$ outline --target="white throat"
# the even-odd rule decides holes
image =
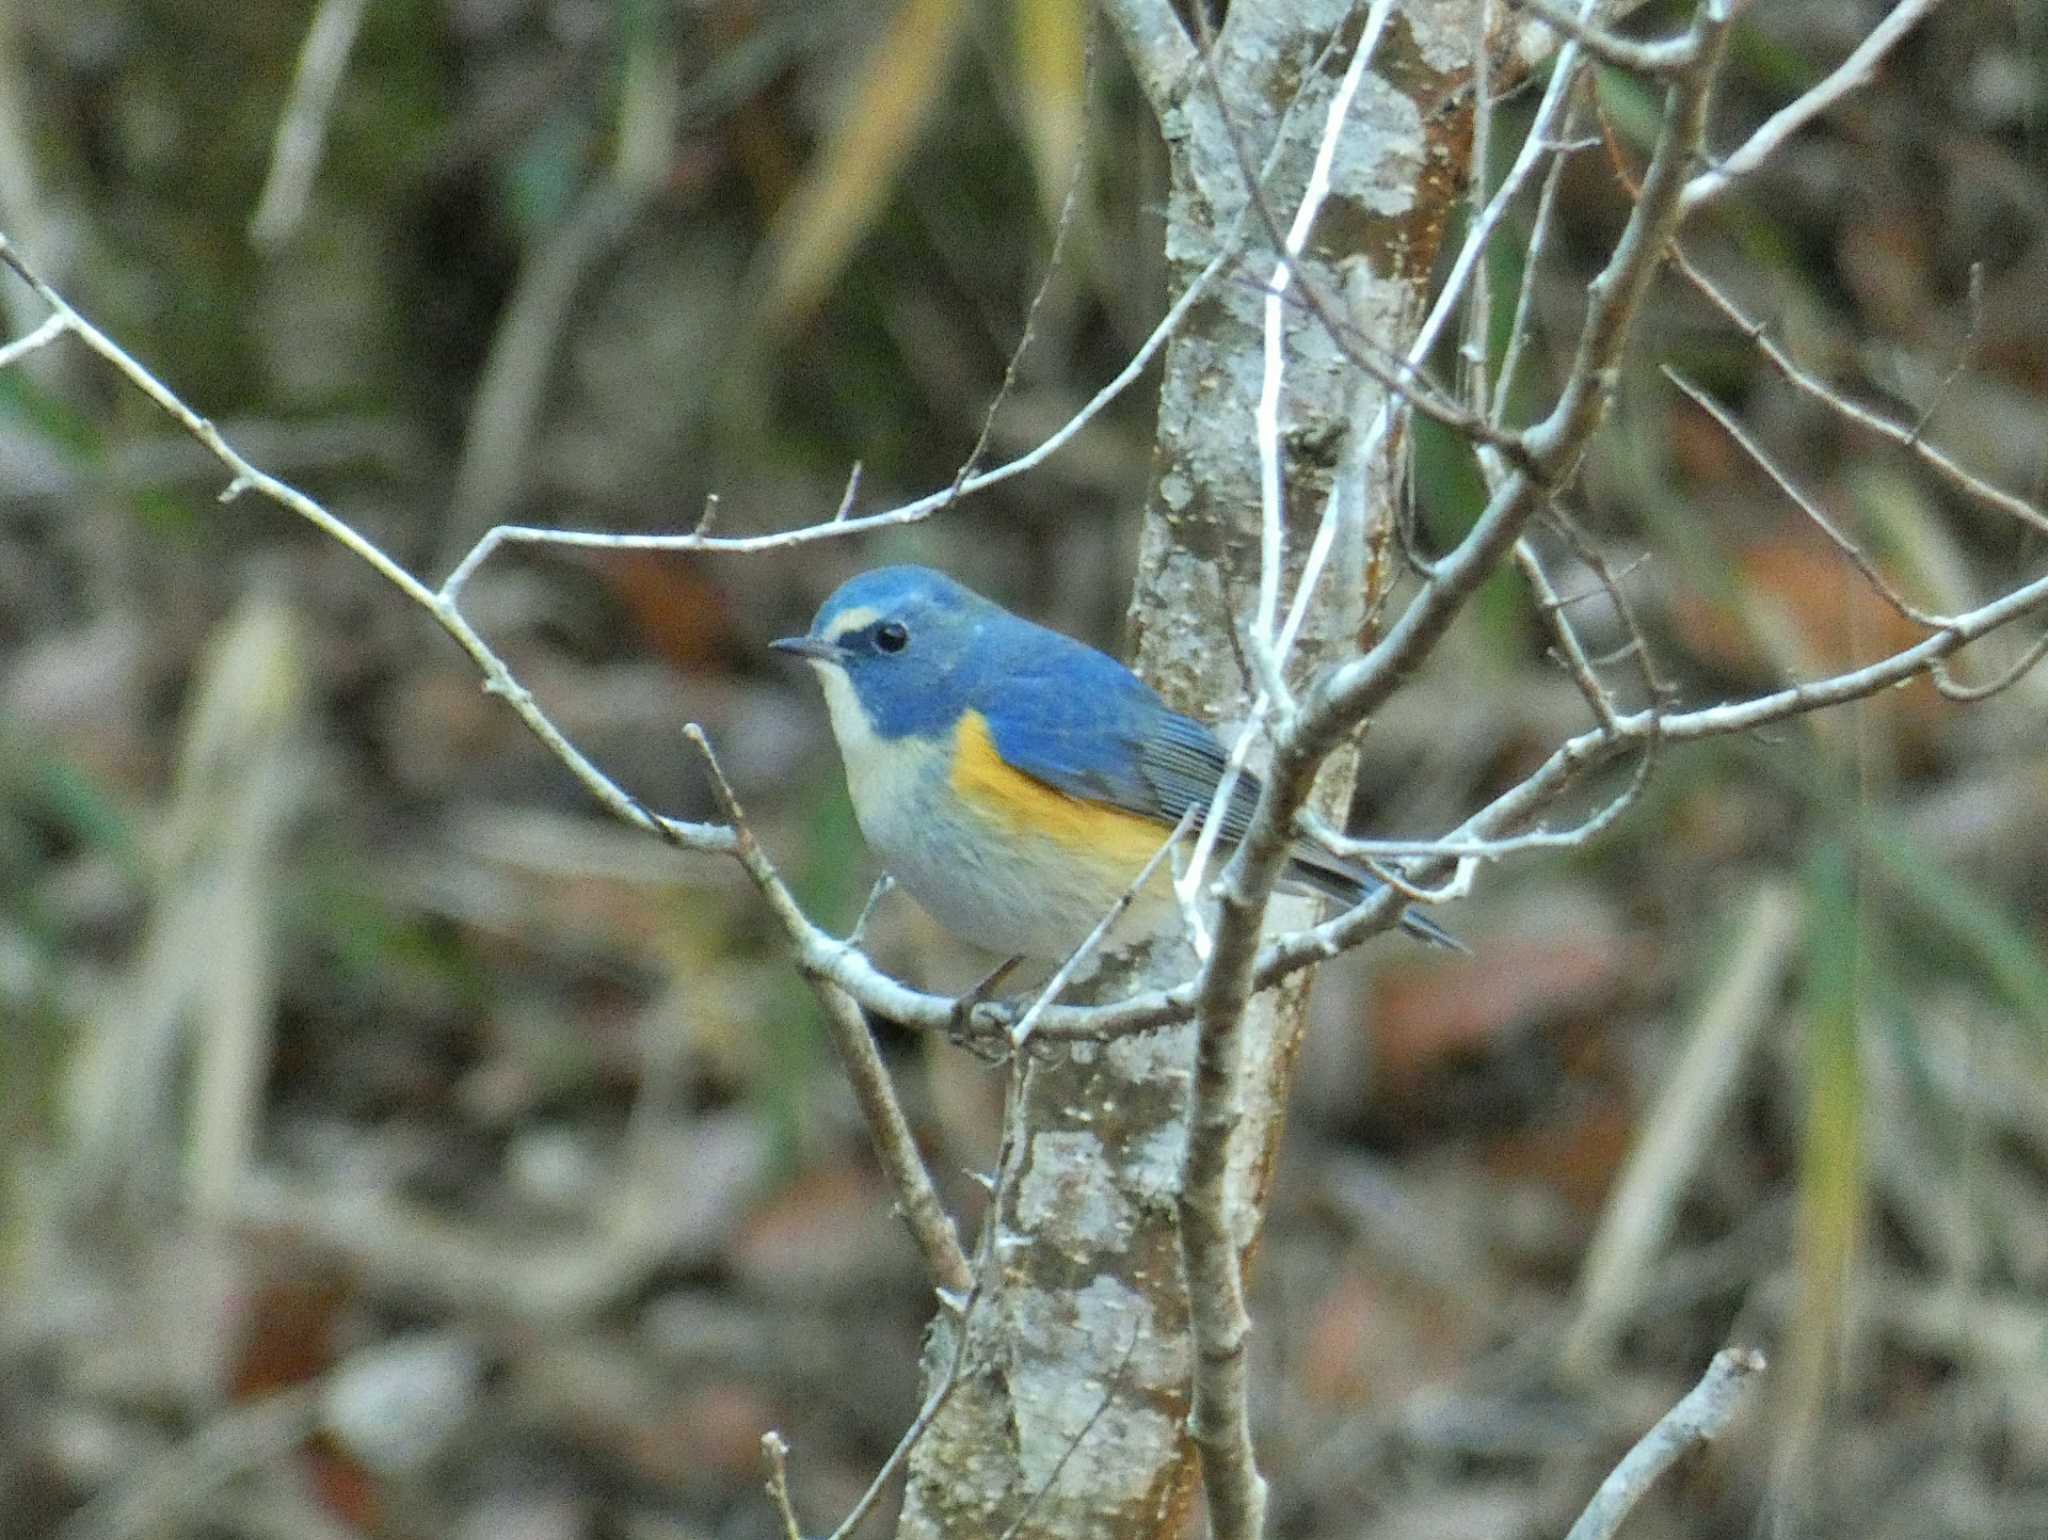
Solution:
[[[885,758],[886,744],[873,727],[844,668],[835,663],[819,661],[813,664],[820,678],[831,725],[845,764],[851,794],[858,805],[866,788],[865,782],[880,769],[880,761]]]

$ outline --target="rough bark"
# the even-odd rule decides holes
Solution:
[[[1174,1533],[1198,1486],[1186,1425],[1190,1358],[1176,1198],[1187,1133],[1192,1027],[1043,1052],[1030,1067],[1014,1125],[1024,1142],[1018,1178],[1002,1196],[993,1288],[969,1318],[966,1368],[952,1397],[911,1460],[900,1534],[909,1540],[1000,1535],[1023,1513],[1023,1536],[1132,1537]],[[1234,639],[1256,590],[1261,501],[1252,412],[1261,386],[1261,293],[1274,261],[1263,222],[1241,225],[1246,184],[1214,87],[1165,5],[1110,0],[1109,9],[1158,114],[1172,162],[1167,248],[1177,282],[1187,283],[1241,227],[1248,257],[1195,311],[1165,358],[1155,465],[1133,612],[1138,667],[1178,706],[1215,722],[1242,718],[1252,690]],[[1463,92],[1474,14],[1468,0],[1408,0],[1390,22],[1339,148],[1331,193],[1301,271],[1378,348],[1398,353],[1413,333],[1446,215],[1462,190],[1471,104]],[[1329,100],[1351,59],[1365,15],[1345,0],[1239,0],[1217,40],[1216,78],[1250,163],[1268,165],[1267,203],[1284,229],[1309,171]],[[1369,419],[1379,399],[1310,315],[1290,310],[1285,432],[1290,561],[1306,550],[1352,424]],[[1253,1071],[1231,1162],[1243,1195],[1235,1239],[1247,1251],[1255,1239],[1302,1023],[1303,991],[1289,987],[1259,998],[1247,1027]],[[1340,552],[1295,658],[1302,674],[1355,649],[1362,612],[1362,531],[1390,506],[1394,479],[1376,473],[1349,550]],[[1096,995],[1188,977],[1193,961],[1182,953],[1116,961],[1095,982]],[[953,1322],[935,1326],[928,1372],[935,1381],[953,1360]],[[1341,755],[1326,774],[1325,812],[1349,780]]]

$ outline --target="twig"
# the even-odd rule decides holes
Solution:
[[[1205,812],[1187,863],[1175,873],[1175,894],[1185,917],[1191,945],[1199,962],[1206,964],[1213,953],[1213,937],[1199,910],[1201,892],[1212,858],[1220,843],[1228,809],[1245,772],[1248,758],[1270,701],[1263,690],[1254,699],[1250,718],[1232,745],[1224,770]]]
[[[1522,274],[1513,318],[1494,393],[1492,422],[1496,428],[1505,427],[1523,364],[1535,332],[1534,309],[1537,278],[1548,255],[1550,242],[1557,225],[1556,209],[1567,157],[1575,146],[1578,120],[1584,107],[1576,97],[1571,101],[1563,127],[1562,141],[1555,149],[1543,182],[1524,255]],[[1488,456],[1483,445],[1481,451],[1482,461]]]
[[[361,561],[428,614],[462,647],[483,674],[485,690],[504,700],[543,744],[609,812],[627,823],[647,828],[682,848],[728,855],[734,850],[731,830],[663,818],[650,814],[607,777],[564,736],[457,608],[452,597],[434,593],[379,547],[307,495],[257,468],[228,443],[215,426],[188,406],[145,367],[79,313],[31,269],[4,235],[0,235],[0,261],[31,287],[70,333],[111,364],[232,473],[222,502],[251,490],[306,520]]]
[[[547,387],[579,294],[593,271],[623,242],[662,190],[672,163],[683,103],[673,34],[652,5],[622,7],[620,31],[624,47],[615,100],[611,163],[602,179],[586,189],[520,272],[473,392],[462,450],[454,475],[440,548],[442,560],[451,560],[480,530],[504,517],[526,488]]]
[[[762,1435],[761,1442],[764,1460],[768,1471],[765,1488],[782,1524],[784,1540],[803,1540],[800,1524],[795,1513],[788,1486],[787,1463],[789,1445],[777,1431],[771,1430]]]
[[[1487,205],[1475,221],[1448,272],[1438,296],[1405,356],[1410,366],[1420,370],[1458,306],[1488,243],[1546,151],[1547,138],[1572,94],[1583,62],[1576,44],[1568,44],[1561,51],[1522,146]],[[1305,620],[1334,539],[1336,507],[1328,505],[1304,563],[1278,649],[1284,660]],[[1390,399],[1377,410],[1356,453],[1360,463],[1371,463],[1386,442],[1395,421],[1395,400]],[[1519,464],[1526,464],[1526,437],[1514,438],[1512,458]]]
[[[562,336],[587,277],[629,233],[656,191],[654,184],[614,178],[589,188],[523,267],[494,334],[474,392],[445,517],[441,556],[447,560],[514,506],[526,482],[540,416]]]
[[[852,516],[852,511],[856,504],[865,464],[857,459],[849,469],[847,481],[838,504],[827,522],[829,526],[842,524]]]
[[[1080,944],[1068,956],[1009,1030],[1012,1049],[1023,1049],[1045,1010],[1055,1001],[1142,892],[1167,857],[1185,837],[1199,810],[1191,806]]]
[[[1059,428],[1031,450],[995,468],[968,477],[956,490],[952,486],[889,510],[863,516],[839,518],[765,535],[720,537],[689,534],[628,534],[554,529],[504,524],[487,531],[452,570],[439,594],[451,603],[488,558],[505,544],[541,544],[586,549],[744,554],[787,549],[825,539],[847,538],[921,521],[958,501],[1030,471],[1052,458],[1141,376],[1219,274],[1239,257],[1236,247],[1228,243],[1191,282],[1122,369]]]
[[[1550,415],[1521,435],[1534,469],[1516,468],[1502,483],[1461,543],[1437,563],[1435,574],[1370,652],[1325,679],[1276,753],[1276,760],[1296,756],[1316,763],[1357,723],[1376,710],[1404,674],[1435,642],[1500,557],[1511,547],[1556,484],[1572,473],[1605,412],[1619,360],[1677,223],[1686,170],[1698,152],[1710,93],[1733,20],[1713,3],[1700,6],[1691,27],[1700,49],[1699,64],[1670,87],[1658,141],[1631,216],[1606,266],[1590,285],[1588,310],[1572,365]]]
[[[63,313],[52,313],[27,334],[0,347],[0,368],[12,366],[30,354],[48,345],[72,329],[68,318]]]
[[[1131,1335],[1121,1359],[1105,1386],[1104,1393],[1091,1414],[1075,1432],[1045,1478],[1002,1533],[998,1540],[1016,1540],[1038,1505],[1052,1489],[1069,1461],[1115,1401],[1117,1392],[1123,1385],[1128,1368],[1143,1333],[1142,1326],[1134,1323]]]
[[[1270,886],[1252,889],[1228,879],[1241,865],[1234,859],[1220,887],[1217,947],[1198,979],[1196,1058],[1179,1203],[1179,1229],[1195,1352],[1189,1431],[1200,1457],[1211,1532],[1221,1540],[1256,1540],[1263,1535],[1268,1487],[1258,1470],[1250,1434],[1247,1350],[1251,1324],[1246,1308],[1231,1179],[1230,1146],[1244,1112],[1244,1015],[1250,992],[1247,986]]]
[[[860,1005],[840,987],[824,979],[812,980],[826,1011],[827,1023],[854,1092],[878,1158],[896,1194],[897,1205],[936,1286],[947,1295],[964,1295],[972,1285],[973,1275],[952,1222],[938,1196]],[[694,723],[684,726],[684,736],[701,756],[713,781],[715,793],[734,833],[738,857],[770,905],[803,918],[770,861],[761,849],[703,731]]]
[[[1687,1451],[1718,1438],[1731,1422],[1752,1383],[1766,1368],[1765,1356],[1751,1348],[1728,1348],[1717,1353],[1699,1383],[1632,1448],[1602,1485],[1567,1535],[1567,1540],[1610,1540],[1649,1488]]]
[[[1946,624],[1948,618],[1926,611],[1911,603],[1897,590],[1858,543],[1850,539],[1764,449],[1751,433],[1710,395],[1672,367],[1666,366],[1662,372],[1680,392],[1709,415],[1852,564],[1873,588],[1899,615],[1915,624],[1934,630]]]
[[[1601,62],[1617,68],[1657,78],[1676,74],[1690,67],[1698,57],[1694,41],[1688,33],[1651,41],[1626,38],[1593,24],[1580,13],[1556,0],[1509,0],[1513,7],[1527,12],[1558,33],[1570,39]]]
[[[1028,1141],[1021,1137],[1017,1123],[1024,1100],[1025,1054],[1012,1055],[1005,1099],[1004,1138],[994,1179],[988,1183],[990,1196],[968,1290],[950,1303],[955,1313],[953,1350],[947,1368],[871,1482],[827,1540],[846,1540],[874,1507],[892,1479],[921,1442],[958,1387],[967,1362],[971,1326],[980,1307],[999,1282],[1002,1269],[996,1253],[1003,1227],[1002,1220],[1006,1199],[1021,1172]]]
[[[1732,17],[1715,5],[1703,5],[1693,19],[1699,65],[1671,86],[1657,145],[1634,209],[1605,270],[1595,280],[1575,360],[1550,417],[1521,434],[1529,462],[1506,477],[1473,527],[1385,635],[1367,654],[1322,681],[1298,718],[1279,737],[1267,789],[1224,877],[1224,924],[1198,987],[1204,1037],[1240,1011],[1253,986],[1256,934],[1294,824],[1316,770],[1352,726],[1376,709],[1398,680],[1439,636],[1546,499],[1545,486],[1571,473],[1604,412],[1617,361],[1677,223],[1685,176],[1703,136],[1710,87],[1724,52]],[[1533,146],[1565,100],[1566,79],[1556,78],[1502,194],[1528,173]],[[1303,615],[1318,573],[1305,569],[1291,622]],[[1352,912],[1369,922],[1385,911],[1369,903]],[[1477,231],[1459,258],[1476,260]],[[1385,432],[1385,408],[1374,422],[1374,436]],[[1431,321],[1442,325],[1441,303]],[[1602,725],[1611,744],[1619,735]],[[1503,206],[1498,194],[1488,213]],[[1307,569],[1317,566],[1313,547]]]
[[[1973,366],[1982,341],[1984,314],[1984,264],[1979,260],[1970,264],[1967,293],[1968,328],[1956,349],[1954,361],[1931,393],[1911,431],[1911,439],[1916,442],[1924,435],[1958,379]]]
[[[949,491],[955,500],[987,449],[999,413],[1013,392],[1025,357],[1033,341],[1038,316],[1060,270],[1066,243],[1073,226],[1090,157],[1077,153],[1071,166],[1044,272],[1028,304],[1015,346],[1011,351],[998,387],[985,409],[976,440],[960,464]],[[1084,104],[1088,101],[1096,63],[1095,29],[1091,24],[1085,46],[1082,87]],[[1084,122],[1082,140],[1087,136]]]
[[[1344,361],[1411,410],[1475,444],[1513,460],[1522,454],[1519,438],[1460,405],[1420,365],[1405,354],[1394,353],[1364,334],[1353,324],[1335,317],[1304,267],[1282,297],[1283,303],[1315,318]],[[1246,280],[1238,281],[1264,296],[1272,292],[1269,287]]]
[[[863,944],[866,928],[876,910],[885,897],[896,888],[894,877],[884,871],[875,881],[847,937],[848,943],[857,947]]]
[[[1764,122],[1738,150],[1721,161],[1719,165],[1694,177],[1684,190],[1681,215],[1687,216],[1728,190],[1736,181],[1761,167],[1791,136],[1873,78],[1878,62],[1938,4],[1941,0],[1901,0],[1888,16],[1870,31],[1834,71]]]
[[[1402,403],[1474,443],[1492,446],[1505,455],[1517,454],[1519,443],[1479,415],[1465,410],[1430,380],[1420,363],[1420,355],[1401,356],[1390,352],[1338,316],[1310,270],[1298,262],[1281,266],[1291,277],[1285,284],[1254,285],[1263,298],[1277,297],[1287,306],[1297,305],[1314,320],[1345,361]],[[1291,140],[1285,123],[1305,93],[1297,89],[1272,136],[1273,149],[1263,169],[1255,168],[1245,132],[1229,105],[1215,61],[1215,44],[1206,8],[1194,8],[1201,44],[1200,60],[1215,104],[1218,121],[1236,159],[1248,206],[1275,251],[1285,251],[1290,242],[1265,194],[1264,181],[1275,165],[1279,150]],[[1346,34],[1342,27],[1332,32],[1322,54],[1302,76],[1304,82],[1319,77]]]
[[[1532,542],[1526,538],[1515,542],[1514,559],[1535,596],[1539,612],[1552,633],[1560,658],[1599,725],[1612,731],[1617,715],[1611,693],[1599,678],[1556,591],[1545,572]]]
[[[1196,959],[1206,965],[1214,946],[1198,898],[1248,758],[1276,700],[1292,710],[1292,697],[1284,679],[1284,660],[1306,616],[1306,606],[1334,543],[1340,486],[1335,486],[1309,551],[1285,629],[1275,638],[1272,627],[1284,554],[1284,500],[1281,486],[1278,399],[1282,376],[1280,307],[1296,276],[1297,260],[1328,188],[1335,145],[1391,7],[1376,0],[1325,119],[1314,166],[1290,231],[1283,234],[1264,197],[1262,177],[1254,172],[1245,138],[1235,121],[1215,63],[1216,41],[1205,9],[1194,12],[1202,45],[1199,53],[1223,131],[1236,157],[1249,209],[1254,211],[1282,256],[1266,291],[1262,382],[1254,423],[1260,459],[1261,501],[1261,554],[1258,611],[1251,629],[1251,663],[1261,685],[1216,787],[1189,859],[1176,873],[1174,889]],[[1345,331],[1334,322],[1304,273],[1298,290],[1341,353],[1353,356]],[[1410,388],[1357,353],[1358,362],[1398,399],[1406,399]],[[1425,349],[1411,353],[1407,366],[1417,379]],[[1465,418],[1472,432],[1484,431],[1479,419]],[[1285,136],[1275,135],[1275,154]]]
[[[1491,178],[1494,114],[1491,33],[1494,11],[1493,0],[1482,0],[1473,9],[1472,79],[1473,107],[1469,200],[1474,217],[1481,215]],[[1492,423],[1490,364],[1493,300],[1492,276],[1489,265],[1481,262],[1475,269],[1467,303],[1461,356],[1465,379],[1464,395],[1477,419]]]
[[[1906,425],[1873,408],[1856,403],[1799,365],[1783,347],[1769,338],[1764,324],[1749,316],[1674,244],[1671,255],[1674,266],[1701,294],[1751,340],[1788,383],[1848,421],[1888,439],[1906,449],[1951,487],[1979,504],[2017,520],[2040,532],[2048,533],[2048,514],[2026,499],[1985,482],[1926,441],[1918,427]]]
[[[1984,684],[1973,686],[1962,685],[1953,678],[1945,662],[1938,660],[1930,666],[1929,674],[1938,692],[1948,699],[1962,703],[1974,703],[1991,697],[2010,687],[2027,674],[2048,652],[2048,634],[2044,634],[2033,643],[2009,666]]]
[[[1441,841],[1414,844],[1350,840],[1317,832],[1336,853],[1367,855],[1435,854],[1447,858],[1491,852],[1478,842],[1527,822],[1585,776],[1653,737],[1673,745],[1739,734],[1881,692],[1923,674],[1967,645],[2023,617],[2048,609],[2048,577],[2040,577],[1977,609],[1956,616],[1950,627],[1866,666],[1755,697],[1677,714],[1648,708],[1619,718],[1613,732],[1598,727],[1563,742],[1540,766]],[[1252,985],[1260,990],[1343,951],[1385,927],[1397,895],[1389,891],[1336,917],[1269,942],[1256,956]],[[1103,1040],[1186,1019],[1195,1007],[1198,985],[1186,984],[1090,1009],[1050,1009],[1036,1032],[1042,1040]],[[1612,821],[1605,812],[1565,837],[1533,833],[1516,837],[1526,848],[1579,844]]]
[[[1285,237],[1264,305],[1262,383],[1253,418],[1260,465],[1261,535],[1258,599],[1250,635],[1250,651],[1264,691],[1282,710],[1292,710],[1292,696],[1285,680],[1278,634],[1279,592],[1283,573],[1285,516],[1279,415],[1284,365],[1284,315],[1281,301],[1330,190],[1335,153],[1353,103],[1393,9],[1392,0],[1373,0],[1341,81],[1328,106],[1308,179]]]

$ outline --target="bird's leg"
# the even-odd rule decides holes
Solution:
[[[954,1001],[949,1035],[957,1042],[965,1036],[974,1009],[993,998],[994,992],[1024,959],[1020,955],[1011,957],[997,967],[971,989],[960,996]]]

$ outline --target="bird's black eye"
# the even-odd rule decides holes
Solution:
[[[881,653],[892,654],[900,652],[908,645],[909,632],[901,622],[887,621],[878,625],[873,633],[875,646]]]

